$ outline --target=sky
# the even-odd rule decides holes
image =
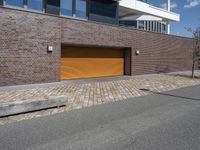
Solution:
[[[184,28],[192,28],[193,30],[198,26],[200,26],[200,0],[171,0],[171,11],[177,13],[181,15],[180,22],[172,22],[171,25],[171,34],[182,36],[190,37],[193,35]],[[166,5],[167,0],[147,0],[147,2],[155,6],[163,8],[167,6]]]

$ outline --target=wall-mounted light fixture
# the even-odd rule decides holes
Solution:
[[[136,55],[139,55],[140,53],[139,49],[138,51],[137,49],[135,52]]]
[[[47,46],[47,51],[48,53],[52,53],[53,51],[53,46]]]

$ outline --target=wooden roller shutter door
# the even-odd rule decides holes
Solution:
[[[124,51],[123,49],[111,48],[83,47],[79,47],[65,46],[63,48],[62,46],[61,57],[61,80],[72,79],[89,78],[98,77],[115,76],[119,76],[124,75]]]

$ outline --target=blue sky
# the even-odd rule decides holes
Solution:
[[[173,34],[183,36],[191,37],[191,33],[190,33],[187,31],[186,31],[185,27],[190,27],[194,29],[198,26],[200,25],[200,0],[171,0],[171,11],[174,12],[179,13],[181,16],[181,21],[179,22],[175,22],[171,23],[171,34]],[[163,7],[166,5],[162,5],[168,1],[166,0],[147,0],[147,2],[159,7]]]

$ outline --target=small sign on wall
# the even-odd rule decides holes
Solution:
[[[53,51],[53,46],[47,46],[47,51],[48,53],[52,53]]]

